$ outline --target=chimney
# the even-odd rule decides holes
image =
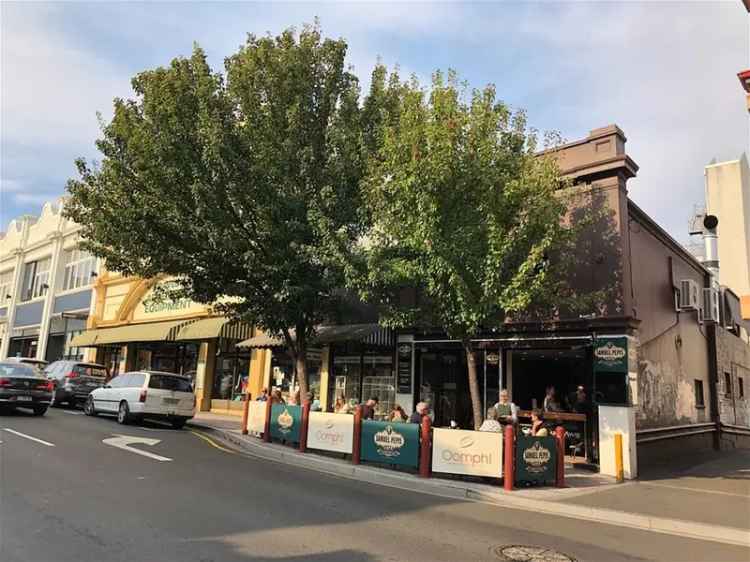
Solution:
[[[718,282],[719,269],[718,240],[716,228],[718,224],[718,219],[715,215],[707,214],[703,220],[703,237],[705,248],[705,258],[703,263],[707,269],[711,272],[715,279],[714,280]]]

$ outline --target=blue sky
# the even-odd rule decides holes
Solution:
[[[399,2],[259,3],[9,3],[0,3],[0,231],[11,219],[24,213],[38,214],[43,202],[62,195],[76,157],[96,158],[97,111],[106,119],[111,115],[112,98],[130,96],[130,78],[139,71],[168,63],[174,56],[189,55],[194,40],[205,49],[215,69],[243,42],[247,33],[273,33],[319,18],[325,35],[348,39],[350,61],[364,85],[378,57],[388,66],[399,64],[403,73],[415,73],[425,82],[435,68],[454,68],[473,86],[495,83],[500,97],[514,106],[526,108],[532,125],[542,130],[557,130],[569,141],[585,136],[589,130],[615,122],[626,132],[628,153],[641,167],[637,178],[629,182],[630,196],[679,240],[686,239],[687,221],[695,204],[703,202],[703,166],[713,159],[732,160],[748,149],[749,121],[736,72],[750,66],[749,19],[739,0],[724,2],[644,2],[538,3],[534,2],[414,3]]]

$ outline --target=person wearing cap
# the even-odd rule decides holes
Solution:
[[[427,402],[419,402],[416,406],[414,411],[411,415],[409,419],[409,423],[421,424],[423,418],[429,415],[429,408]]]

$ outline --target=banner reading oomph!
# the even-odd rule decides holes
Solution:
[[[501,477],[503,464],[503,438],[502,433],[434,428],[433,433],[432,470],[436,472],[493,477]]]
[[[418,467],[420,426],[417,424],[384,422],[367,420],[362,422],[361,435],[361,460],[414,467]]]
[[[310,412],[309,416],[308,427],[307,447],[309,448],[351,454],[353,449],[354,423],[354,416],[349,414],[340,414],[321,412]]]
[[[300,439],[301,413],[301,406],[294,406],[279,404],[272,405],[271,418],[271,437],[277,439],[293,443],[299,443]]]
[[[265,419],[267,403],[263,401],[251,401],[248,406],[248,411],[247,428],[248,432],[259,434],[265,430]]]

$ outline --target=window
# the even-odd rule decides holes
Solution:
[[[188,379],[174,376],[159,375],[151,374],[149,381],[148,388],[154,389],[178,391],[181,392],[191,392],[193,391],[191,383]]]
[[[79,364],[74,366],[73,371],[80,376],[103,378],[106,378],[107,372],[103,367],[96,365]]]
[[[24,275],[22,289],[21,300],[26,301],[46,295],[48,288],[51,258],[47,258],[25,264]]]
[[[89,285],[91,282],[91,277],[96,267],[96,258],[90,254],[77,248],[65,251],[64,261],[65,267],[63,282],[63,290],[70,290]]]
[[[703,381],[699,380],[694,380],[695,392],[695,400],[696,408],[705,408],[703,385]]]
[[[738,377],[739,396],[740,398],[744,398],[744,382],[743,377]]]
[[[128,381],[126,386],[129,388],[141,388],[144,384],[146,379],[146,375],[141,373],[135,373],[128,376]]]
[[[11,269],[0,273],[0,307],[6,306],[8,304],[7,300],[7,296],[12,295],[13,286],[13,280],[14,270]]]
[[[728,371],[724,373],[725,383],[725,395],[728,397],[732,395],[732,384],[731,375]]]

